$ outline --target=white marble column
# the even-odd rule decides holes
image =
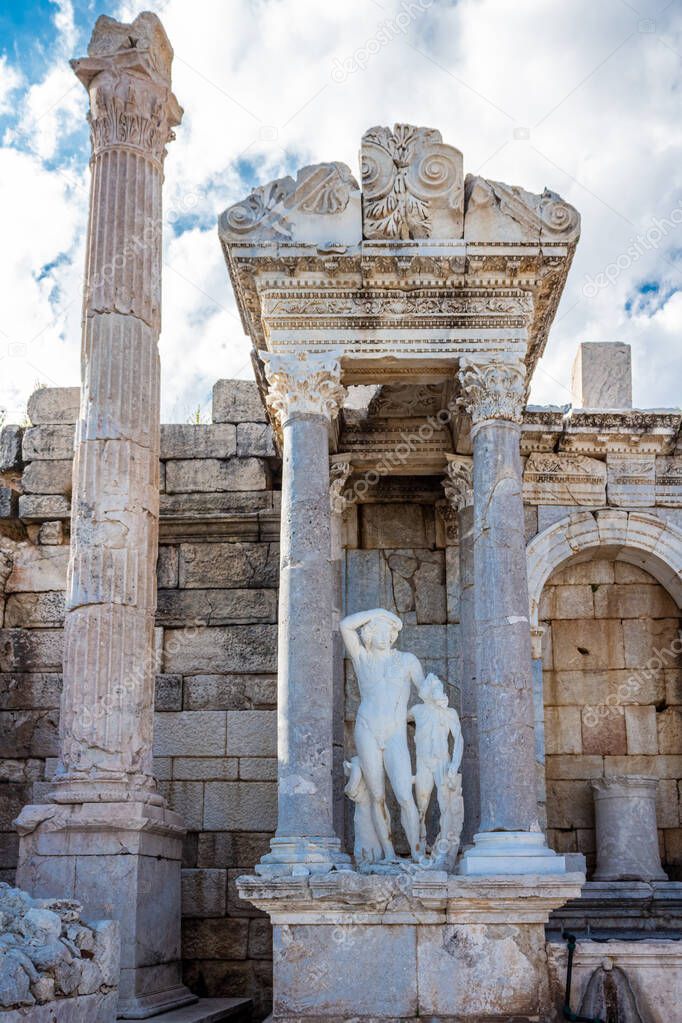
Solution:
[[[86,249],[83,314],[81,411],[77,430],[73,488],[71,555],[67,581],[63,694],[60,721],[61,752],[53,798],[61,802],[155,798],[151,764],[154,681],[153,647],[159,502],[159,355],[163,162],[167,144],[183,114],[170,87],[172,51],[159,20],[147,14],[136,21],[140,37],[136,47],[126,44],[119,23],[98,21],[87,57],[73,62],[74,71],[89,93],[92,155],[90,205]]]
[[[521,468],[519,442],[526,387],[524,363],[510,356],[484,360],[462,359],[459,374],[462,404],[472,419],[474,504],[474,562],[478,720],[481,820],[474,846],[463,855],[462,873],[552,873],[565,870],[565,861],[548,851],[538,820],[536,785],[532,673]]]
[[[74,462],[70,560],[67,583],[59,764],[48,804],[25,807],[16,823],[21,837],[17,881],[35,895],[79,899],[91,918],[113,917],[121,923],[121,962],[118,1015],[139,1020],[196,1000],[181,982],[180,941],[180,877],[183,823],[156,791],[152,770],[154,690],[154,628],[159,501],[159,354],[163,161],[182,111],[171,89],[172,48],[157,16],[146,12],[127,25],[104,16],[98,19],[85,57],[71,64],[89,94],[92,156],[82,324],[81,403]]]
[[[475,592],[473,536],[473,462],[471,456],[447,455],[447,474],[443,480],[443,487],[450,506],[458,512],[459,555],[461,663],[462,668],[461,687],[461,723],[464,742],[464,750],[461,767],[464,804],[464,822],[461,839],[462,847],[470,844],[479,826],[480,816],[479,762],[476,681],[476,638],[474,596]]]
[[[326,872],[334,864],[350,862],[342,851],[334,826],[333,769],[334,726],[333,603],[332,592],[329,430],[343,400],[339,362],[332,356],[265,354],[265,371],[270,387],[267,402],[281,429],[283,451],[278,651],[278,827],[269,852],[256,868],[259,873]]]

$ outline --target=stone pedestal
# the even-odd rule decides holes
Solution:
[[[334,828],[333,761],[334,733],[331,536],[329,456],[329,430],[343,396],[339,365],[334,357],[268,355],[265,368],[270,385],[268,404],[278,419],[283,449],[278,651],[278,827],[270,851],[257,868],[261,873],[326,872],[335,864],[349,863]]]
[[[643,776],[617,776],[592,780],[595,810],[597,866],[593,876],[594,881],[616,881],[639,880],[643,881],[668,880],[661,866],[656,817],[656,801],[657,779]]]
[[[551,911],[579,893],[582,874],[544,880],[537,877],[482,879],[450,877],[436,870],[381,877],[340,870],[324,877],[273,879],[246,877],[238,879],[240,895],[268,913],[274,926],[274,1023],[388,1019],[394,1022],[422,1018],[474,1023],[545,1018],[550,1004],[543,928]]]
[[[525,369],[520,359],[508,356],[477,362],[463,358],[459,376],[462,404],[472,417],[474,516],[474,558],[479,764],[481,814],[480,833],[475,836],[474,848],[465,852],[460,869],[463,874],[562,873],[566,868],[564,859],[551,852],[544,843],[538,818],[531,653],[520,452],[520,427],[525,396]]]
[[[118,1018],[141,1019],[195,1000],[182,984],[180,955],[180,871],[184,830],[181,816],[162,807],[130,802],[121,803],[27,806],[17,821],[21,839],[17,883],[38,897],[73,898],[83,903],[88,918],[111,917],[119,921],[122,936],[118,1010]]]
[[[74,71],[89,93],[92,159],[83,310],[81,402],[74,463],[70,561],[67,576],[63,684],[60,717],[60,758],[50,798],[59,806],[26,807],[16,823],[21,836],[19,877],[30,892],[78,898],[88,915],[110,916],[121,923],[122,965],[118,1015],[139,1019],[194,1000],[180,980],[180,869],[182,820],[165,808],[152,774],[154,691],[154,630],[159,503],[159,355],[163,162],[167,144],[183,114],[171,89],[172,48],[156,15],[144,13],[129,25],[99,17],[85,58],[73,62]]]

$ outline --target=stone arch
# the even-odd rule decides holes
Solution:
[[[531,630],[537,630],[540,603],[543,587],[553,571],[560,566],[591,560],[596,552],[601,557],[610,557],[636,566],[648,572],[668,591],[682,609],[682,531],[650,513],[610,509],[590,511],[576,511],[559,520],[535,536],[527,545],[527,563]]]

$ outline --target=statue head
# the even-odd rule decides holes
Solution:
[[[391,613],[383,610],[378,612],[361,628],[360,635],[363,643],[367,649],[380,651],[390,649],[397,637],[402,627],[402,623],[399,618]]]
[[[420,690],[420,696],[424,702],[434,704],[443,707],[448,706],[448,700],[444,690],[443,684],[439,677],[432,673],[428,673]]]

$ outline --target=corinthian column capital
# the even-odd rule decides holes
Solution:
[[[471,415],[474,426],[486,420],[503,420],[520,423],[526,399],[526,379],[525,366],[521,358],[476,360],[464,357],[461,361],[458,377],[460,386],[459,404]]]
[[[341,371],[338,359],[333,355],[314,355],[306,353],[288,354],[263,353],[266,377],[270,386],[266,401],[269,408],[282,426],[294,414],[318,415],[325,418],[330,422],[336,417],[344,399],[346,389],[340,384]]]
[[[447,455],[447,475],[443,478],[442,483],[446,498],[452,508],[458,511],[473,505],[473,460],[471,456]]]
[[[141,13],[131,24],[124,24],[104,15],[98,17],[88,48],[88,56],[71,62],[72,69],[88,91],[90,99],[89,119],[93,157],[110,148],[124,147],[137,152],[162,164],[166,151],[166,144],[175,137],[172,128],[180,123],[183,112],[171,90],[171,67],[173,51],[162,25],[155,13]]]

